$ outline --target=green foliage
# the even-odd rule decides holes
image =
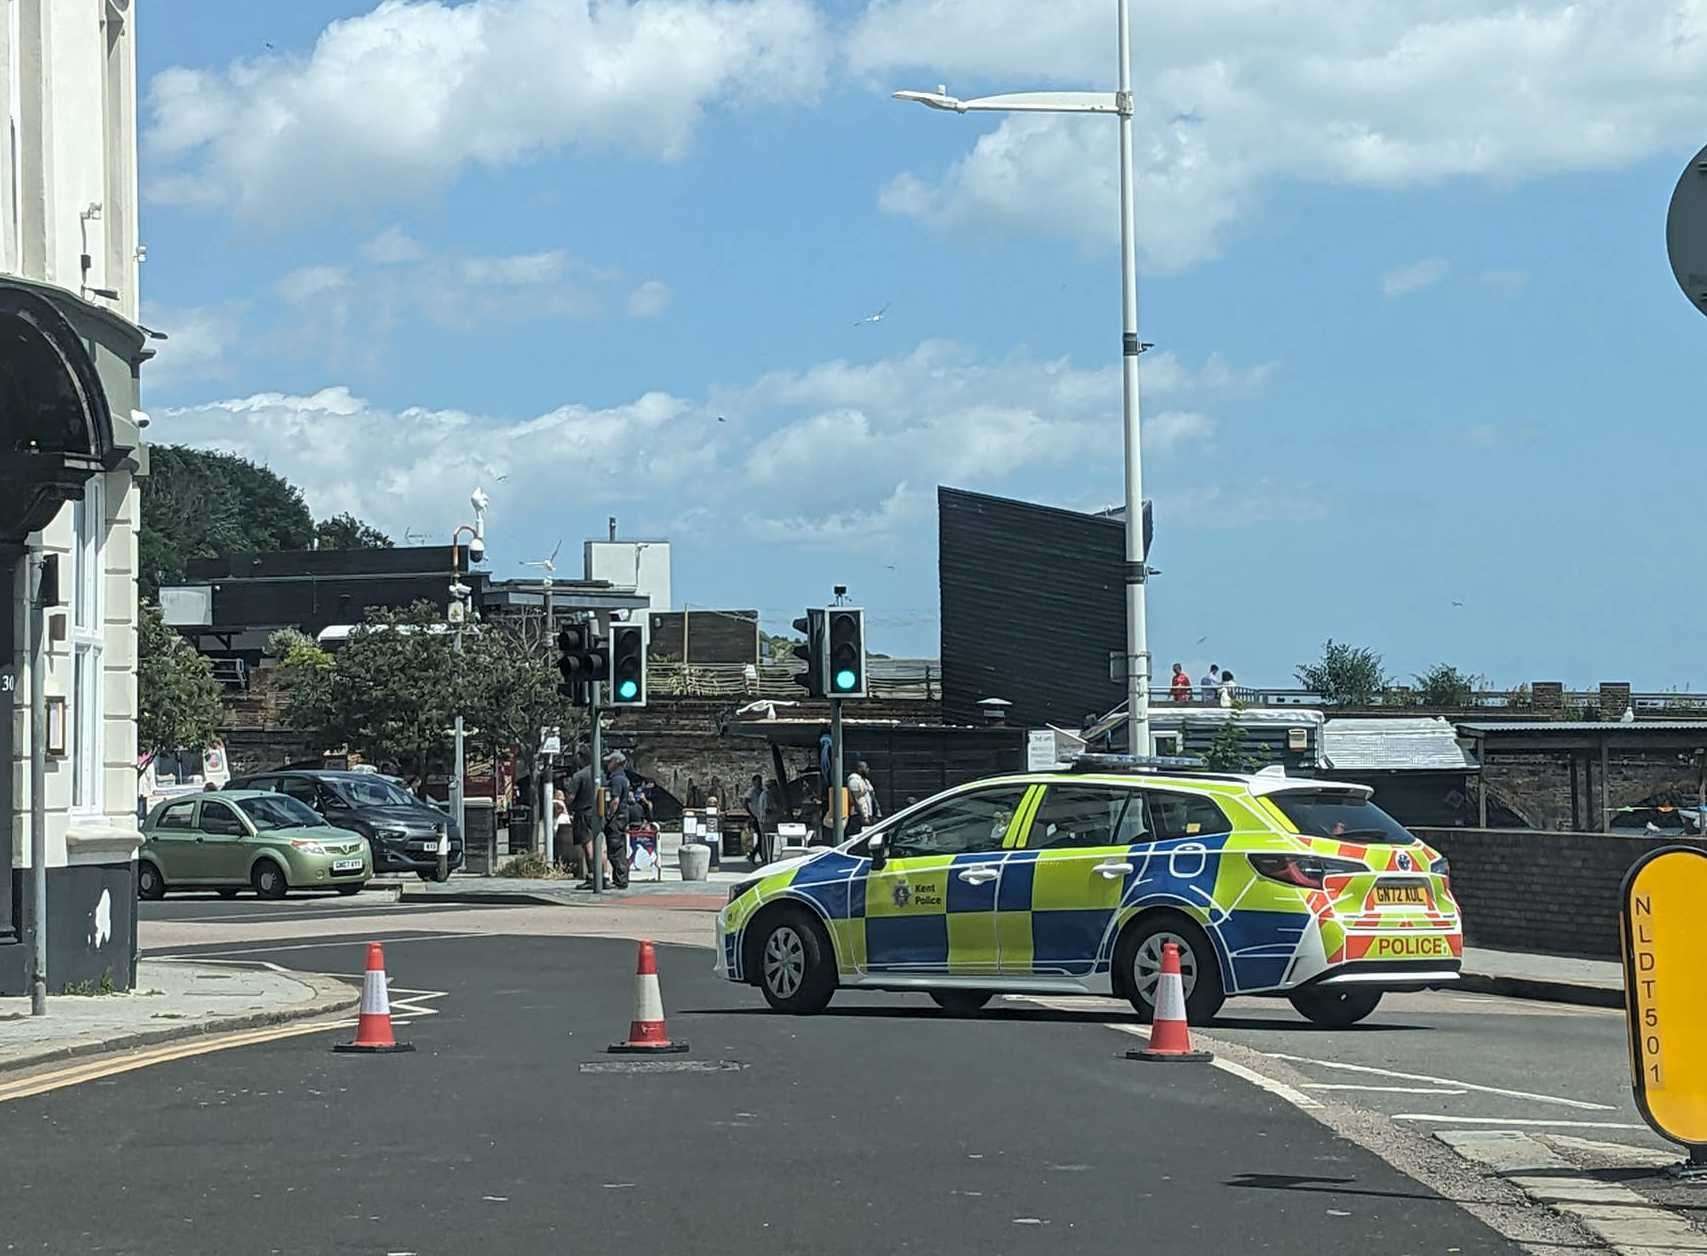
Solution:
[[[112,995],[118,992],[110,969],[104,969],[98,982],[93,980],[86,980],[68,983],[63,988],[62,993],[67,996],[82,997],[96,997]]]
[[[318,548],[340,550],[383,549],[394,547],[391,538],[378,529],[346,512],[321,521],[316,530]]]
[[[279,662],[273,674],[273,683],[284,695],[282,717],[288,726],[305,730],[326,729],[332,720],[332,695],[335,672],[332,656],[305,634],[293,628],[283,628],[269,635],[265,653]]]
[[[513,878],[557,880],[566,879],[568,874],[537,852],[528,852],[511,858],[499,866],[496,873],[498,877]]]
[[[1237,714],[1244,709],[1242,704],[1235,704],[1231,716],[1222,723],[1205,755],[1206,766],[1211,770],[1221,772],[1246,772],[1253,768],[1253,760],[1245,748],[1247,732],[1236,720]]]
[[[765,659],[775,662],[791,662],[794,658],[792,650],[803,643],[805,639],[797,635],[785,634],[769,634],[761,631],[760,636],[761,651]]]
[[[585,727],[585,716],[556,691],[561,678],[557,670],[555,647],[545,634],[543,616],[484,621],[473,631],[465,633],[463,663],[465,714],[468,723],[480,730],[480,741],[498,753],[514,747],[523,773],[531,773],[541,728],[552,724],[561,728],[565,747],[573,746]]]
[[[429,755],[444,742],[458,707],[459,669],[451,637],[438,610],[423,602],[402,610],[374,609],[332,658],[323,701],[322,727],[331,745],[347,745],[372,761],[391,759],[424,773]],[[308,700],[320,700],[311,690]]]
[[[139,542],[139,580],[143,597],[156,598],[160,584],[182,580],[188,560],[238,552],[305,549],[314,535],[313,520],[299,490],[272,471],[231,454],[171,445],[150,446],[150,474],[141,480],[142,527]]]
[[[1328,703],[1348,705],[1371,705],[1388,687],[1390,682],[1383,669],[1381,656],[1369,649],[1334,642],[1331,638],[1325,643],[1321,659],[1314,664],[1301,664],[1294,672],[1300,685],[1320,695]]]
[[[1464,673],[1447,663],[1439,663],[1422,674],[1416,675],[1415,699],[1420,705],[1432,707],[1466,707],[1470,705],[1475,691],[1485,683],[1485,677]]]
[[[138,658],[138,750],[143,756],[178,748],[201,749],[216,739],[223,715],[220,685],[212,677],[211,663],[163,621],[158,607],[146,601],[139,606]]]

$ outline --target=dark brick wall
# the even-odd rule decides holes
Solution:
[[[1492,796],[1500,798],[1537,829],[1566,830],[1573,828],[1570,761],[1565,755],[1525,755],[1489,754],[1483,772]],[[1614,754],[1609,757],[1610,805],[1614,808],[1646,802],[1655,795],[1670,794],[1681,804],[1697,797],[1697,769],[1687,758],[1667,753],[1648,754]],[[1588,788],[1580,761],[1577,768],[1578,824],[1583,831],[1601,828],[1600,766],[1598,756],[1591,756],[1592,792]]]
[[[1649,850],[1679,844],[1675,839],[1515,830],[1445,829],[1417,828],[1416,835],[1451,860],[1453,890],[1463,912],[1467,941],[1472,945],[1614,959],[1619,956],[1618,921],[1622,880],[1634,862]]]

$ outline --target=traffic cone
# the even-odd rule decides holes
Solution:
[[[1164,1062],[1201,1062],[1213,1059],[1212,1052],[1192,1049],[1177,944],[1168,942],[1163,944],[1163,957],[1155,998],[1155,1007],[1148,1048],[1126,1052],[1126,1058]]]
[[[652,1054],[685,1053],[690,1049],[686,1042],[671,1042],[667,1033],[653,943],[647,939],[639,943],[634,1010],[627,1042],[611,1044],[608,1052],[619,1054]]]
[[[382,947],[377,941],[368,944],[366,966],[356,1036],[354,1042],[334,1045],[334,1052],[357,1053],[397,1053],[414,1051],[414,1045],[395,1041],[392,1028]]]

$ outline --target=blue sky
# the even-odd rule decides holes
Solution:
[[[1121,500],[1113,122],[957,117],[890,102],[889,89],[945,83],[962,95],[1043,86],[1112,87],[1112,0],[646,0],[239,4],[162,0],[142,15],[144,320],[173,337],[143,380],[156,438],[229,448],[267,462],[301,485],[318,514],[349,509],[402,536],[447,534],[476,482],[492,495],[493,566],[504,574],[619,517],[625,534],[672,538],[678,603],[759,607],[777,628],[839,581],[869,608],[875,649],[936,653],[935,486],[941,483],[1089,509]],[[1147,494],[1158,502],[1150,626],[1158,664],[1222,662],[1253,683],[1280,684],[1330,636],[1376,647],[1400,676],[1445,660],[1503,683],[1629,679],[1639,687],[1707,686],[1707,631],[1693,626],[1704,436],[1691,375],[1707,327],[1675,288],[1664,254],[1664,214],[1678,172],[1707,135],[1707,4],[1298,1],[1282,13],[1246,0],[1206,0],[1175,12],[1135,3],[1143,300]]]

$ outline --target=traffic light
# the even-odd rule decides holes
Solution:
[[[563,681],[558,687],[559,694],[570,698],[573,705],[580,707],[591,706],[593,699],[592,686],[604,678],[609,672],[609,656],[605,644],[597,638],[595,627],[590,621],[566,625],[558,632],[557,643],[559,652],[558,667]]]
[[[612,624],[610,643],[611,705],[617,707],[639,707],[647,704],[647,632],[644,623]]]
[[[833,698],[867,697],[866,658],[863,627],[863,610],[844,607],[832,607],[825,610],[826,634],[825,668],[822,681],[826,695]]]
[[[795,683],[804,687],[810,697],[825,697],[823,678],[824,668],[824,611],[820,609],[808,609],[806,616],[794,620],[791,626],[804,637],[804,642],[794,647],[791,654],[804,662],[804,670],[791,677]]]

